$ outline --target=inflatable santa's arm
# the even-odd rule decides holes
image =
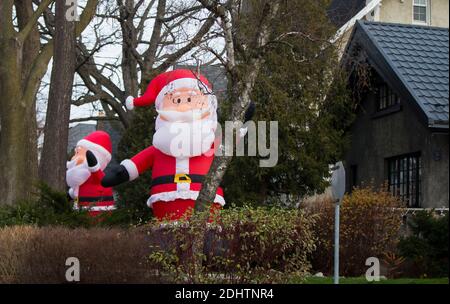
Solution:
[[[118,185],[127,181],[131,181],[137,178],[141,174],[152,167],[155,153],[155,148],[151,146],[140,152],[136,155],[130,159],[126,159],[122,161],[120,165],[116,166],[112,166],[105,175],[101,183],[103,187],[110,187]]]

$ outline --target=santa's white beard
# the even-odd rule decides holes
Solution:
[[[76,160],[71,160],[73,161],[67,162],[66,181],[68,185],[72,190],[71,192],[72,192],[75,197],[78,196],[78,190],[81,185],[86,182],[89,177],[90,177],[91,173],[88,169],[88,166],[86,161],[79,165],[76,165]]]
[[[156,131],[153,137],[153,145],[165,154],[175,157],[192,157],[201,155],[210,150],[215,138],[215,132],[218,121],[206,118],[202,120],[197,120],[189,122],[171,122],[162,120],[158,115],[156,126]]]

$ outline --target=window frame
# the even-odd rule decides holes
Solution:
[[[430,0],[425,0],[425,5],[417,3],[416,5],[416,0],[413,0],[412,3],[412,22],[413,24],[424,25],[429,25],[430,13],[429,15],[430,9]],[[425,21],[420,20],[416,20],[414,16],[415,15],[414,12],[415,7],[424,7],[425,9]]]
[[[394,195],[397,196],[406,203],[409,208],[421,208],[422,202],[422,182],[423,164],[421,152],[416,152],[392,157],[386,159],[387,167],[388,190]],[[412,168],[411,164],[416,164]],[[395,166],[394,170],[391,169]]]
[[[376,102],[376,112],[384,112],[389,110],[390,109],[397,107],[401,104],[401,99],[397,93],[385,82],[380,82],[377,87]],[[395,96],[395,100],[394,102],[394,98]],[[383,104],[384,106],[381,105]]]

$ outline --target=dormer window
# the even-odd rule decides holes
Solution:
[[[415,23],[428,24],[428,0],[413,0],[413,22]]]
[[[378,102],[377,111],[382,111],[397,105],[400,103],[400,99],[394,91],[385,83],[381,83],[379,86],[378,91]]]

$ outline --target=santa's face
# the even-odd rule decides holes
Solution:
[[[208,96],[204,95],[199,89],[189,88],[180,88],[169,92],[165,95],[158,111],[162,120],[169,121],[183,122],[207,118],[210,114],[210,106]],[[188,117],[192,114],[192,118]]]
[[[77,146],[74,150],[74,156],[70,159],[77,165],[79,165],[85,162],[86,160],[86,155],[87,149],[81,146]]]
[[[67,163],[66,180],[69,187],[73,189],[75,196],[79,195],[78,194],[78,187],[84,183],[90,176],[90,172],[88,168],[86,157],[86,153],[87,149],[83,147],[77,146],[75,149],[75,155]]]
[[[210,150],[215,137],[214,133],[217,126],[217,117],[216,110],[217,104],[215,96],[210,94],[206,95],[199,90],[194,88],[179,88],[166,93],[163,99],[157,110],[158,116],[156,123],[156,131],[153,138],[153,145],[164,153],[176,157],[191,157],[200,155]]]

